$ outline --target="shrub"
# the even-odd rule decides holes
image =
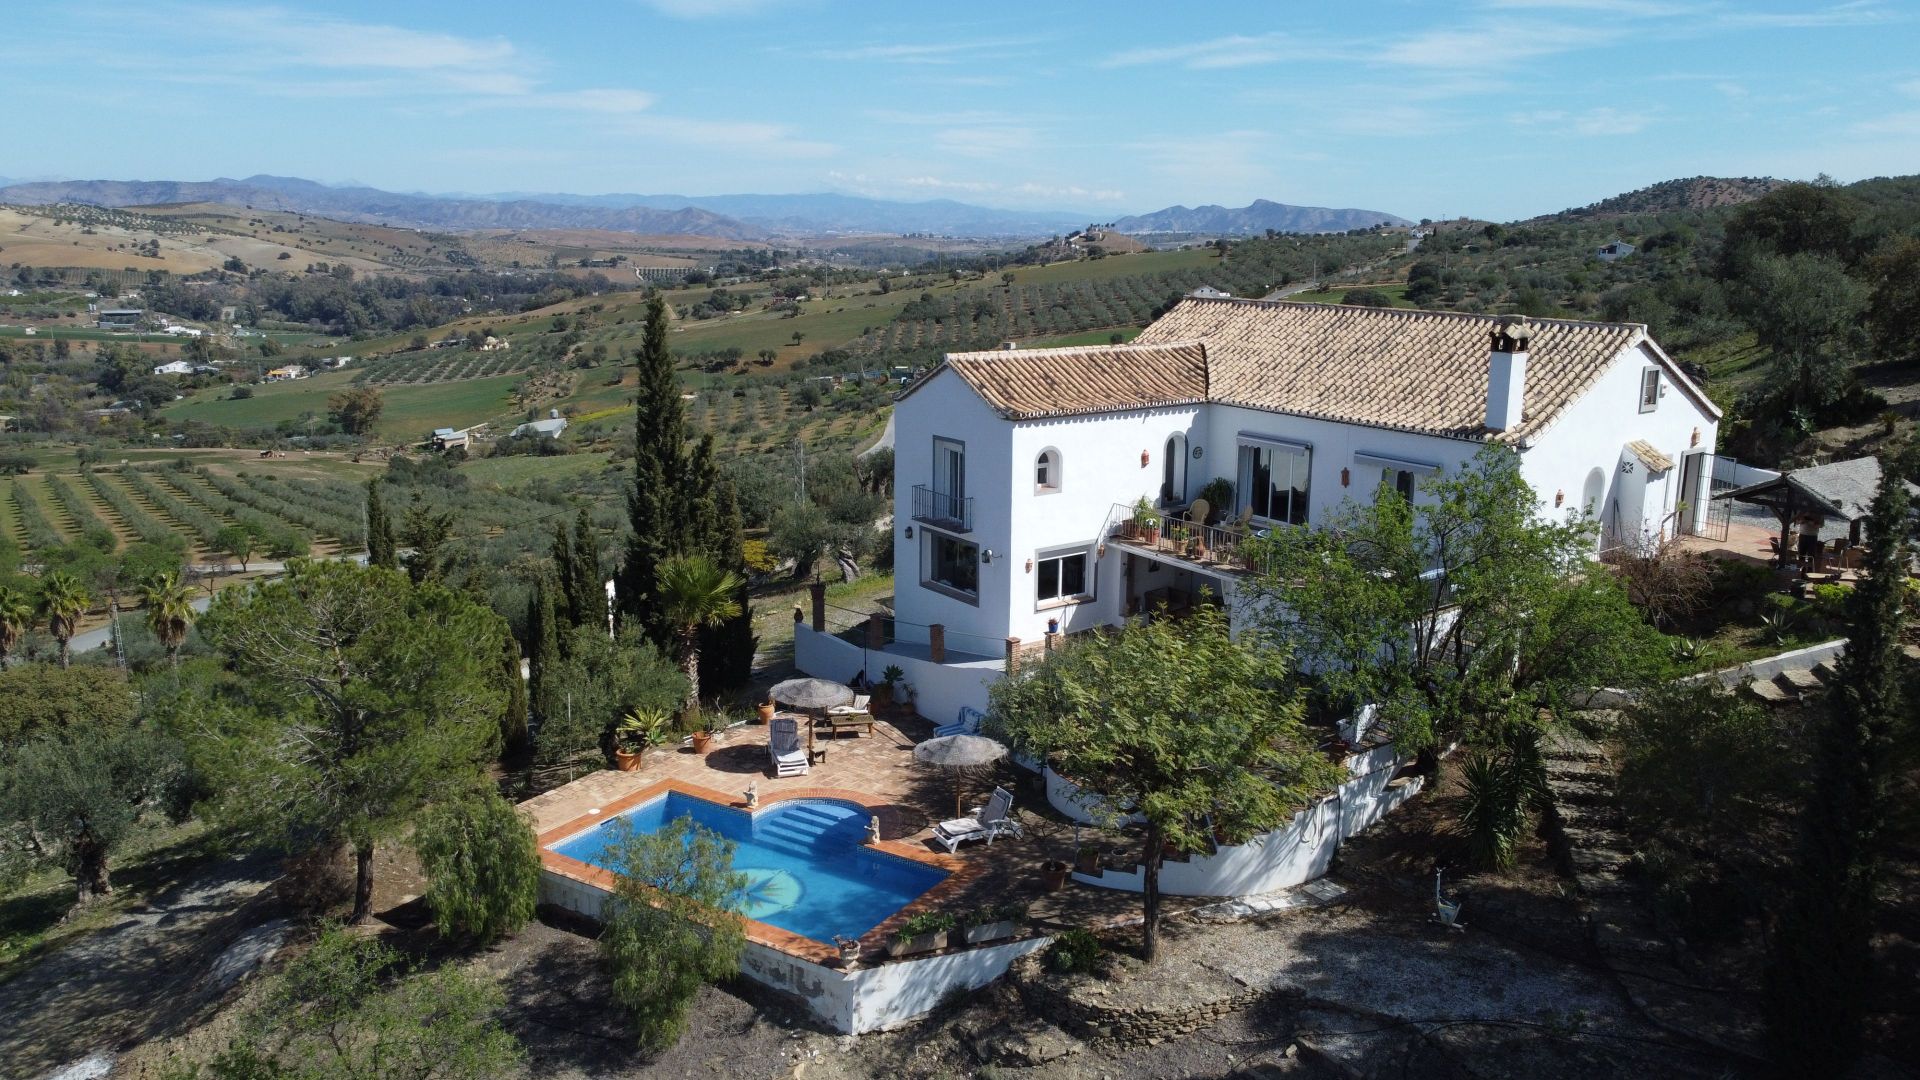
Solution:
[[[1045,953],[1045,963],[1048,969],[1058,974],[1091,973],[1104,967],[1105,947],[1092,932],[1083,928],[1071,928],[1058,934]]]
[[[440,935],[489,942],[519,929],[532,917],[539,891],[540,867],[536,838],[527,819],[503,798],[489,793],[439,805],[426,814],[417,827],[414,842],[430,884],[426,894]]]
[[[960,919],[960,926],[968,928],[1003,922],[1008,922],[1017,924],[1024,923],[1027,913],[1027,905],[1016,901],[997,904],[989,904],[965,913]]]
[[[950,931],[957,925],[956,917],[949,913],[936,911],[927,911],[915,915],[909,918],[895,931],[894,940],[903,942],[917,937]]]

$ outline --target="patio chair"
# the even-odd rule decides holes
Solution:
[[[961,706],[955,723],[937,727],[934,732],[934,737],[942,737],[961,734],[978,734],[985,714],[970,706]]]
[[[1013,796],[1004,788],[996,787],[985,806],[973,808],[970,816],[942,822],[935,827],[934,840],[952,854],[960,844],[969,840],[986,839],[989,845],[1000,836],[1023,837],[1022,827],[1012,815]]]
[[[1211,512],[1210,503],[1205,499],[1197,498],[1190,504],[1186,515],[1190,524],[1196,528],[1203,528],[1206,524]]]
[[[790,716],[778,716],[770,724],[768,750],[776,777],[803,775],[810,770],[809,755],[801,739],[797,720]]]
[[[868,715],[872,695],[864,694],[856,694],[851,704],[830,707],[825,714],[830,718]]]

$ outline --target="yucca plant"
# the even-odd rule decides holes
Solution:
[[[1510,755],[1497,751],[1475,750],[1469,754],[1463,767],[1460,821],[1467,834],[1470,854],[1477,864],[1503,872],[1515,866],[1518,844],[1526,824],[1527,786]]]

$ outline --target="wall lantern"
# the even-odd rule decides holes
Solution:
[[[1033,569],[1033,560],[1029,557],[1025,563],[1025,572],[1031,573]]]
[[[1557,508],[1563,505],[1565,497],[1564,489],[1556,491],[1554,502],[1555,507]]]
[[[981,560],[983,564],[991,564],[995,554],[991,549],[983,549],[981,555]]]
[[[1695,426],[1692,430],[1690,442],[1690,447],[1696,447],[1700,444],[1701,434],[1699,427]]]
[[[914,527],[910,524],[905,527],[904,537],[908,540],[912,540],[914,536]]]
[[[1346,487],[1350,485],[1350,469],[1343,467],[1341,471],[1341,483],[1342,487]]]
[[[1103,542],[1096,546],[1096,559],[1104,559],[1107,552],[1107,545]]]
[[[1150,462],[1150,455],[1148,450],[1142,449],[1140,457],[1140,463],[1142,468],[1148,467]]]

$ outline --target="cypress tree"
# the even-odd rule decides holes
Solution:
[[[616,589],[622,618],[640,627],[651,642],[664,648],[671,644],[671,630],[659,616],[655,602],[658,566],[684,543],[689,524],[682,487],[685,461],[683,408],[667,342],[668,314],[664,300],[657,296],[649,301],[641,348],[636,355],[637,377],[635,483],[628,500],[631,534]]]
[[[579,625],[580,616],[574,602],[579,590],[574,580],[577,576],[574,547],[565,522],[561,521],[555,524],[551,548],[557,595],[555,606],[555,615],[568,630]]]
[[[745,563],[742,524],[734,486],[719,473],[712,451],[711,437],[703,437],[695,450],[688,473],[704,496],[697,502],[697,551],[741,579],[734,598],[740,613],[718,625],[701,629],[701,695],[709,698],[742,685],[749,676],[757,642],[753,632],[748,573]]]
[[[1870,946],[1881,834],[1886,821],[1892,728],[1901,711],[1902,658],[1900,648],[1909,497],[1892,469],[1885,471],[1868,526],[1870,549],[1868,576],[1849,597],[1850,635],[1824,715],[1815,719],[1813,775],[1801,821],[1799,857],[1783,913],[1771,929],[1763,1005],[1772,1064],[1778,1076],[1845,1075],[1862,1053],[1864,1016],[1871,1001],[1873,965]]]
[[[528,723],[528,689],[522,674],[522,652],[512,633],[502,634],[502,674],[506,681],[508,693],[506,709],[502,718],[502,742],[504,759],[511,761],[523,759],[530,747]]]
[[[392,523],[384,508],[380,493],[380,480],[376,478],[369,481],[366,503],[366,542],[369,565],[391,569],[398,569],[395,539]]]
[[[558,629],[552,593],[544,574],[535,581],[527,616],[527,651],[529,666],[528,692],[533,715],[543,723],[555,716],[554,702],[559,688],[553,684],[554,669],[560,663]]]
[[[601,573],[598,541],[588,510],[583,506],[579,511],[568,551],[568,560],[571,576],[566,586],[569,617],[573,626],[593,626],[604,631],[606,619],[606,602]]]

